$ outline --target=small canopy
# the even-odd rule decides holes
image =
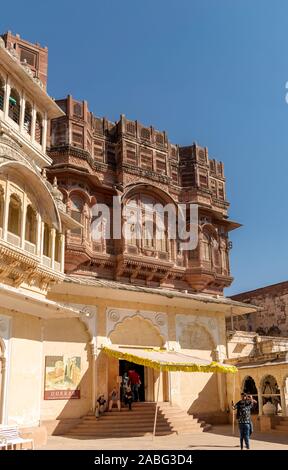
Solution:
[[[103,347],[102,350],[108,355],[113,357],[149,367],[159,370],[173,372],[173,371],[192,372],[209,372],[236,373],[238,369],[234,366],[215,362],[211,362],[207,360],[191,356],[182,352],[170,351],[161,348],[145,347],[134,347],[115,345],[109,345],[109,347]]]

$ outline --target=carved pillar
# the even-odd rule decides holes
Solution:
[[[20,245],[23,250],[25,247],[25,236],[26,222],[27,204],[27,198],[26,193],[24,193],[24,197],[22,209],[21,218],[21,226]]]
[[[91,351],[91,357],[92,377],[92,391],[91,402],[91,406],[93,413],[95,413],[96,407],[97,393],[98,389],[97,378],[96,361],[97,357],[97,350],[96,345],[92,342],[90,343]]]
[[[10,184],[8,180],[6,183],[5,194],[4,205],[3,224],[3,239],[6,240],[7,240],[8,223],[9,213],[10,192]]]
[[[47,114],[46,112],[42,123],[43,128],[42,137],[42,141],[41,143],[43,152],[45,153],[46,152],[47,136]]]
[[[55,246],[56,232],[55,228],[52,228],[51,231],[51,268],[54,269],[55,261]]]
[[[19,128],[21,133],[23,132],[24,124],[25,106],[25,98],[23,95],[20,100],[20,109],[19,124]]]
[[[285,383],[284,385],[280,387],[280,398],[281,402],[282,416],[287,416],[287,408],[285,392]]]
[[[33,103],[32,112],[31,129],[31,134],[32,142],[35,142],[35,137],[36,121],[36,111],[35,106]]]
[[[259,412],[259,416],[262,416],[263,414],[263,401],[261,388],[259,385],[258,392],[258,402]]]
[[[8,116],[9,108],[9,99],[11,90],[11,86],[8,77],[8,80],[5,87],[4,100],[4,120],[7,120]]]
[[[61,272],[64,272],[65,262],[65,234],[61,234],[60,236],[61,250],[60,264],[60,268]]]
[[[44,220],[43,222],[41,218],[40,221],[41,225],[40,232],[40,252],[41,260],[43,256],[44,240]]]
[[[41,251],[41,233],[42,221],[41,216],[38,212],[36,217],[37,219],[37,226],[36,243],[36,254],[39,256],[41,256],[42,252]]]

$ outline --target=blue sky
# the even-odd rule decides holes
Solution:
[[[13,0],[13,12],[7,2],[1,5],[0,30],[18,33],[24,38],[49,47],[49,76],[48,91],[56,99],[71,94],[78,99],[86,99],[93,113],[116,120],[122,112],[128,117],[168,132],[170,140],[181,145],[188,145],[194,141],[209,148],[210,156],[224,162],[231,218],[243,224],[242,228],[232,233],[231,267],[235,280],[227,295],[288,279],[288,250],[287,184],[288,172],[288,106],[285,100],[285,85],[288,80],[288,2],[284,0],[271,1],[263,0],[100,0],[76,2],[67,0],[43,2]]]

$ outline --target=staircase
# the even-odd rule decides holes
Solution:
[[[104,438],[132,437],[152,435],[153,431],[155,411],[156,404],[152,402],[139,402],[132,404],[132,411],[129,411],[127,407],[122,408],[120,413],[115,407],[111,412],[106,412],[98,418],[92,415],[88,415],[82,418],[81,422],[65,434],[68,436]],[[175,433],[180,434],[207,431],[212,427],[192,417],[175,405],[172,406],[168,403],[159,403],[157,417],[156,435],[161,436]]]
[[[288,417],[282,417],[278,423],[277,423],[273,429],[277,431],[280,431],[284,432],[288,434]]]

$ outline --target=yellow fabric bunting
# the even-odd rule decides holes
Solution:
[[[235,373],[238,371],[235,366],[216,362],[210,362],[204,359],[192,357],[180,352],[170,351],[158,348],[135,348],[135,349],[127,347],[127,348],[116,345],[111,345],[111,347],[103,347],[102,351],[109,356],[122,360],[149,367],[158,370],[174,372],[172,371],[193,372],[206,372],[211,373],[215,372],[226,373]]]

